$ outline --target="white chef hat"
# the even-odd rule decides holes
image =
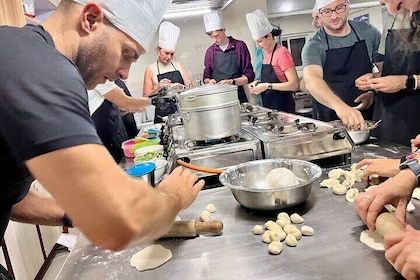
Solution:
[[[317,5],[315,2],[313,9],[312,8],[312,13],[318,13]]]
[[[125,1],[117,0],[73,0],[73,1],[82,5],[85,5],[90,2],[98,3],[102,7],[105,17],[116,27],[128,35],[143,47],[147,51],[153,38],[158,26],[162,19],[164,14],[173,0],[123,0]]]
[[[254,12],[246,14],[246,19],[253,39],[256,40],[265,36],[273,30],[273,27],[265,15],[261,10],[258,9],[254,11]]]
[[[326,6],[334,2],[336,0],[316,0],[316,8],[317,10],[321,9]]]
[[[165,21],[166,22],[162,22],[159,28],[159,37],[158,46],[161,48],[169,50],[175,50],[176,48],[177,41],[180,33],[180,28],[177,26],[169,22]]]
[[[208,13],[203,15],[203,16],[205,27],[206,32],[211,32],[216,30],[220,30],[224,28],[224,25],[223,18],[220,12],[216,11],[214,12]]]

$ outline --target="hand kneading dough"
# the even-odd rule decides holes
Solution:
[[[266,176],[265,183],[267,188],[282,188],[291,186],[296,185],[300,182],[299,181],[295,174],[290,170],[282,167],[283,168],[276,168],[270,171],[268,175]]]
[[[360,241],[362,242],[371,248],[375,250],[382,251],[384,251],[384,246],[383,239],[376,231],[372,232],[368,230],[364,230],[363,232],[362,230],[360,237]]]
[[[164,248],[163,246],[154,244],[147,247],[141,250],[131,257],[130,262],[130,266],[135,267],[138,271],[142,271],[156,268],[160,266],[168,261],[172,258],[172,252],[168,249]]]

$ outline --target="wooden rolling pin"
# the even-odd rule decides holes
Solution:
[[[382,212],[377,218],[375,222],[376,231],[383,237],[384,237],[384,235],[392,233],[396,233],[405,231],[405,229],[395,217],[394,215],[388,212]]]
[[[179,237],[195,237],[202,233],[207,233],[220,234],[223,230],[223,223],[218,220],[212,220],[205,222],[200,222],[196,220],[183,220],[179,221],[175,221],[170,230],[160,238]]]

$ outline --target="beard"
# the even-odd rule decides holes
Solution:
[[[81,44],[76,58],[75,63],[78,68],[81,75],[86,85],[87,89],[94,89],[99,82],[98,80],[103,77],[98,76],[100,72],[104,70],[104,62],[106,62],[107,52],[107,39],[109,36],[108,32],[104,32],[103,36],[101,36],[93,42],[88,42],[84,44]]]

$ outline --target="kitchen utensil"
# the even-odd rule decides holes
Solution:
[[[202,167],[188,163],[182,160],[183,159],[178,159],[177,162],[177,164],[193,170],[209,173],[220,174],[224,171],[221,169],[217,169]]]
[[[225,186],[229,188],[238,203],[247,208],[259,210],[276,210],[291,207],[304,202],[308,197],[311,191],[312,184],[320,177],[322,172],[320,167],[313,163],[307,161],[295,159],[286,159],[278,158],[276,159],[257,160],[239,164],[239,165],[226,169],[219,177],[219,181]],[[298,177],[299,183],[296,185],[288,187],[271,189],[266,186],[265,181],[266,177],[271,170],[280,167],[288,168]]]
[[[405,229],[395,217],[394,215],[388,212],[382,212],[377,218],[375,222],[376,231],[383,237],[387,234],[396,233],[405,231]]]
[[[163,145],[152,145],[148,146],[142,147],[135,149],[134,150],[134,156],[137,157],[143,155],[144,155],[149,152],[155,153],[158,154],[160,153],[163,154]]]
[[[239,134],[241,130],[240,109],[236,86],[230,85],[207,85],[187,90],[181,93],[178,97],[179,114],[182,118],[187,138],[190,140],[198,141],[223,138]]]
[[[181,220],[179,221],[175,221],[170,230],[160,238],[179,237],[195,237],[203,233],[221,234],[223,230],[223,223],[218,220],[212,220],[205,222],[200,222],[196,220]]]
[[[346,130],[350,137],[356,145],[357,144],[361,144],[368,140],[370,136],[370,130],[375,129],[382,120],[375,122],[367,120],[366,122],[365,120],[365,129],[361,130],[351,130],[346,128]],[[331,124],[339,126],[344,126],[341,121],[332,121]]]
[[[154,187],[155,185],[155,181],[154,170],[156,169],[156,165],[154,163],[150,162],[144,162],[142,163],[136,164],[132,166],[125,170],[127,174],[131,176],[132,178],[139,179],[143,180]]]

